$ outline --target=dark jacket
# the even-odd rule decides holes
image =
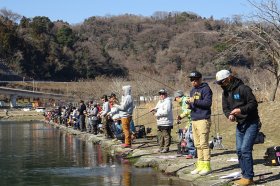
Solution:
[[[234,78],[232,82],[226,87],[223,87],[224,90],[222,98],[222,103],[223,111],[226,117],[228,118],[231,111],[236,108],[240,108],[241,112],[241,114],[237,116],[236,117],[236,121],[240,124],[259,120],[258,109],[258,104],[255,97],[252,92],[251,88],[243,83],[243,81],[235,77],[232,78]]]
[[[86,106],[83,102],[83,104],[81,104],[79,110],[78,108],[79,114],[80,115],[84,115],[84,111],[86,110]]]
[[[212,91],[207,83],[203,83],[198,87],[193,87],[191,91],[190,92],[190,97],[193,97],[194,99],[194,103],[190,104],[191,114],[191,118],[193,121],[205,119],[209,119],[211,116],[212,94],[213,95]]]

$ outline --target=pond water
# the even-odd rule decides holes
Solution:
[[[74,185],[117,185],[131,186],[138,185],[154,186],[181,185],[186,185],[186,182],[168,177],[150,168],[136,168],[120,159],[110,156],[98,145],[83,141],[75,136],[67,134],[47,124],[36,122],[22,123],[24,122],[0,122],[0,185],[21,185],[56,185],[54,186],[63,185],[71,186]]]

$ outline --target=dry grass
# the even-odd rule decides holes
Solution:
[[[280,132],[278,122],[280,118],[280,102],[274,101],[276,102],[265,102],[259,104],[259,114],[261,118],[263,125],[261,130],[266,136],[266,140],[264,144],[259,144],[254,147],[259,148],[265,149],[270,146],[276,145],[280,145],[279,140],[278,132]],[[215,97],[213,100],[212,113],[211,122],[212,120],[211,131],[210,136],[216,136],[217,132],[223,139],[223,145],[227,148],[231,149],[235,149],[235,132],[236,122],[229,122],[226,117],[222,114],[221,105],[221,101],[215,102]],[[146,127],[152,127],[152,134],[156,134],[156,118],[152,114],[147,112],[156,105],[156,102],[152,102],[147,104],[143,104],[136,108],[134,112],[134,119],[135,125],[142,124]],[[173,103],[174,113],[174,117],[180,113],[180,108],[176,105],[179,105],[175,102]],[[177,135],[176,132],[178,128],[175,119],[174,122],[174,127],[172,133],[173,139],[177,139]],[[178,125],[181,128],[185,127],[184,120],[182,120],[182,124]]]
[[[42,112],[37,112],[33,110],[31,111],[25,111],[14,109],[8,111],[8,116],[6,116],[6,114],[4,110],[0,110],[0,120],[18,121],[23,121],[44,120],[44,117]]]

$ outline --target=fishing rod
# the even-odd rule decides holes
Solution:
[[[141,115],[134,119],[135,120],[136,120],[150,113],[153,113],[149,111],[149,112],[146,113]]]
[[[161,84],[167,87],[168,88],[169,88],[175,91],[176,89],[172,87],[171,87],[168,85],[162,82],[147,75],[139,72],[134,71],[134,73],[141,75],[152,80],[156,81],[156,82]]]

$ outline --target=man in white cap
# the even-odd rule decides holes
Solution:
[[[252,151],[255,139],[257,135],[260,128],[260,121],[258,113],[258,104],[255,97],[252,92],[252,90],[248,85],[244,85],[243,81],[234,76],[227,70],[221,70],[216,73],[216,84],[220,85],[223,90],[222,99],[222,103],[223,111],[226,117],[232,122],[237,122],[236,129],[236,146],[239,163],[241,170],[242,178],[236,181],[234,185],[240,185],[244,186],[253,184],[253,179],[254,175],[253,168],[253,162]]]

